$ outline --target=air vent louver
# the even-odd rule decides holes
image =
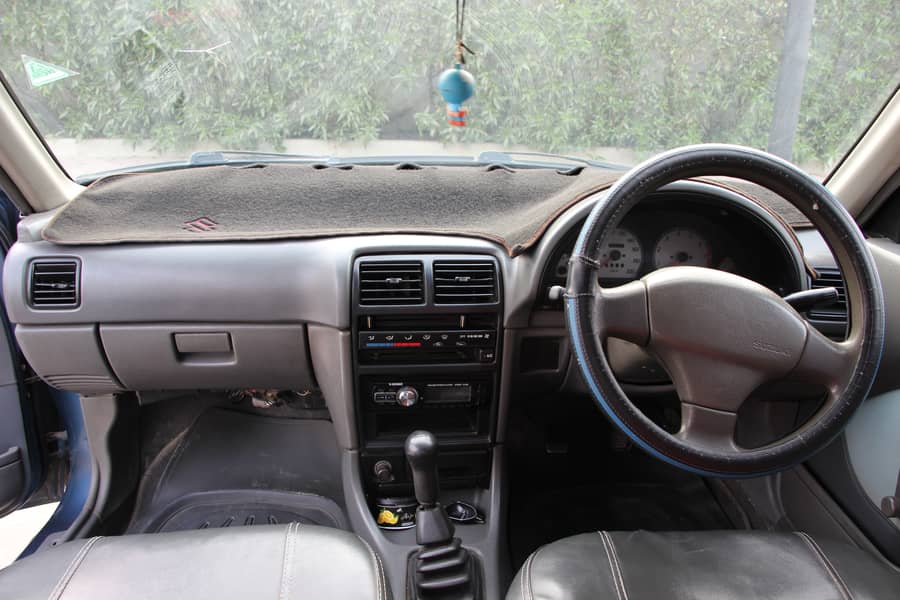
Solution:
[[[359,264],[359,284],[360,304],[366,306],[412,305],[424,303],[424,287],[423,266],[421,262],[405,262],[389,261],[380,262],[368,261]]]
[[[435,261],[433,267],[434,289],[434,300],[436,304],[487,304],[497,302],[497,291],[496,268],[492,261],[476,261]]]
[[[32,263],[29,290],[30,305],[36,308],[71,308],[79,306],[79,263],[75,260],[56,260],[52,261],[39,261]]]
[[[816,320],[843,323],[847,323],[847,309],[846,290],[844,281],[839,270],[832,268],[815,268],[819,275],[812,283],[812,289],[818,289],[828,287],[834,287],[838,292],[838,300],[831,304],[819,306],[809,311],[809,318]]]

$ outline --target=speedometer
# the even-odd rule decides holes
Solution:
[[[643,260],[643,253],[641,245],[636,236],[628,230],[623,228],[617,228],[611,232],[598,252],[600,265],[598,272],[599,278],[636,278]]]
[[[691,266],[710,267],[712,263],[712,254],[710,244],[705,238],[695,231],[687,228],[676,228],[668,231],[661,236],[655,248],[654,255],[654,264],[656,268],[675,266]]]

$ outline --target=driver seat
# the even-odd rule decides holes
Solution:
[[[678,532],[662,533],[644,531],[624,532],[601,532],[568,537],[540,548],[529,557],[515,578],[506,600],[570,600],[593,599],[638,600],[668,598],[699,600],[754,599],[879,600],[900,597],[900,572],[861,549],[838,543],[817,542],[804,533],[729,531]]]

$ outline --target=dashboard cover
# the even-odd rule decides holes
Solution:
[[[455,235],[483,238],[502,245],[511,257],[521,254],[538,241],[550,223],[572,205],[612,185],[623,173],[586,167],[562,171],[544,168],[514,169],[498,165],[483,167],[453,166],[425,166],[405,163],[394,166],[294,165],[213,166],[146,173],[121,174],[100,179],[59,211],[43,231],[44,240],[63,245],[99,245],[123,243],[202,242],[317,238],[337,236],[400,233]],[[805,225],[806,221],[781,198],[757,195],[758,190],[737,189],[792,225]],[[734,187],[731,182],[709,181],[721,187]]]
[[[502,244],[511,257],[523,252],[538,239],[548,224],[569,206],[613,184],[622,173],[585,167],[561,172],[551,169],[512,169],[497,165],[485,167],[445,167],[402,164],[396,166],[260,165],[247,167],[215,166],[148,173],[116,175],[98,180],[59,212],[43,231],[43,238],[57,244],[77,245],[131,242],[195,242],[286,239],[392,233],[423,233],[474,236]]]

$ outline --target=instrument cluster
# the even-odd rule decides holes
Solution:
[[[598,274],[601,286],[612,287],[632,281],[660,268],[684,266],[698,266],[732,272],[763,284],[781,295],[794,291],[796,277],[795,268],[777,236],[756,218],[743,211],[709,202],[701,197],[666,195],[652,198],[633,209],[602,243],[593,250],[592,257],[600,263]],[[563,240],[551,257],[542,280],[542,288],[565,284],[569,259],[582,223],[578,224]],[[541,292],[537,298],[546,309],[555,307],[552,302],[545,301]]]

